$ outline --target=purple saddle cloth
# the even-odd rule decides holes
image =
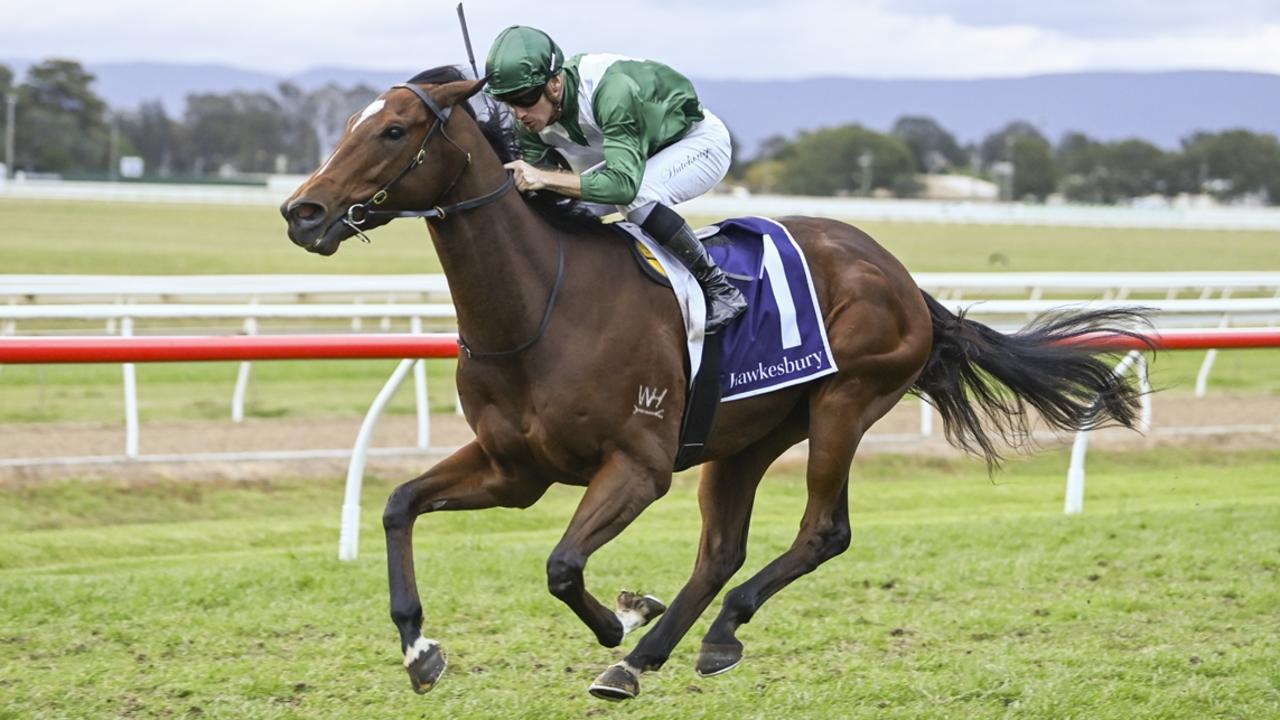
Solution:
[[[747,299],[748,309],[722,331],[721,389],[723,402],[749,397],[812,380],[836,372],[825,327],[807,263],[799,247],[784,226],[766,218],[745,217],[726,220],[718,224],[720,232],[706,241],[710,255]]]

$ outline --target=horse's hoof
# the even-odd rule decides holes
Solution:
[[[651,595],[641,595],[624,590],[619,593],[616,603],[617,609],[616,614],[624,629],[624,634],[632,631],[647,624],[667,610],[666,605]]]
[[[743,647],[741,643],[735,641],[731,643],[710,643],[704,642],[701,647],[696,667],[697,674],[702,677],[709,677],[722,674],[731,670],[738,666],[743,658]]]
[[[433,689],[447,668],[447,659],[438,642],[419,637],[411,647],[406,651],[405,666],[410,677],[412,686],[415,692],[419,694],[426,694]]]
[[[588,689],[591,695],[609,701],[616,702],[635,698],[640,693],[638,674],[624,663],[620,662],[612,666],[598,676]]]

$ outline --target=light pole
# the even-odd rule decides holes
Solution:
[[[1006,136],[1005,140],[1006,148],[1006,154],[1008,166],[1007,172],[1008,184],[1008,200],[1012,202],[1017,200],[1014,189],[1014,184],[1016,169],[1016,161],[1015,163],[1017,137],[1012,134]]]
[[[1000,197],[1007,201],[1013,201],[1013,183],[1014,167],[1012,162],[1008,161],[1000,161],[995,163],[991,167],[991,173],[997,177]]]
[[[870,150],[865,150],[858,156],[858,162],[861,172],[861,194],[865,197],[869,197],[871,193],[872,174],[872,170],[874,163],[874,153]]]

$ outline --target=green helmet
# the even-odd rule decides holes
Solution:
[[[513,26],[502,31],[493,43],[486,62],[486,74],[489,79],[485,92],[491,95],[500,96],[543,85],[558,73],[563,68],[564,56],[558,45],[543,31],[525,26]]]

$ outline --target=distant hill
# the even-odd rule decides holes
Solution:
[[[754,153],[761,141],[772,135],[794,136],[797,132],[854,121],[884,132],[903,114],[930,115],[964,142],[975,142],[1012,120],[1029,120],[1055,142],[1067,131],[1078,130],[1100,139],[1142,138],[1172,150],[1188,133],[1240,127],[1280,135],[1280,75],[1218,71],[1185,71],[1149,73],[1121,72],[1063,74],[981,80],[875,80],[841,77],[794,80],[694,80],[705,103],[728,123],[747,157]],[[155,63],[108,63],[88,66],[98,78],[97,91],[114,107],[127,108],[149,99],[160,99],[174,116],[180,116],[188,93],[240,90],[272,90],[284,79],[309,89],[333,81],[348,87],[362,82],[378,89],[405,80],[422,68],[393,72],[343,68],[317,68],[289,77],[219,65],[186,65]],[[27,62],[6,62],[20,74]]]
[[[968,80],[877,80],[833,78],[787,81],[698,81],[697,86],[704,102],[723,118],[745,146],[753,147],[771,134],[793,135],[797,131],[855,121],[884,132],[903,114],[930,115],[963,142],[975,142],[1014,119],[1031,121],[1054,143],[1067,131],[1082,131],[1097,139],[1111,140],[1138,137],[1172,150],[1186,134],[1199,130],[1213,131],[1239,127],[1280,135],[1280,75],[1211,71],[1151,73],[1084,73],[1034,76],[1023,78]]]

